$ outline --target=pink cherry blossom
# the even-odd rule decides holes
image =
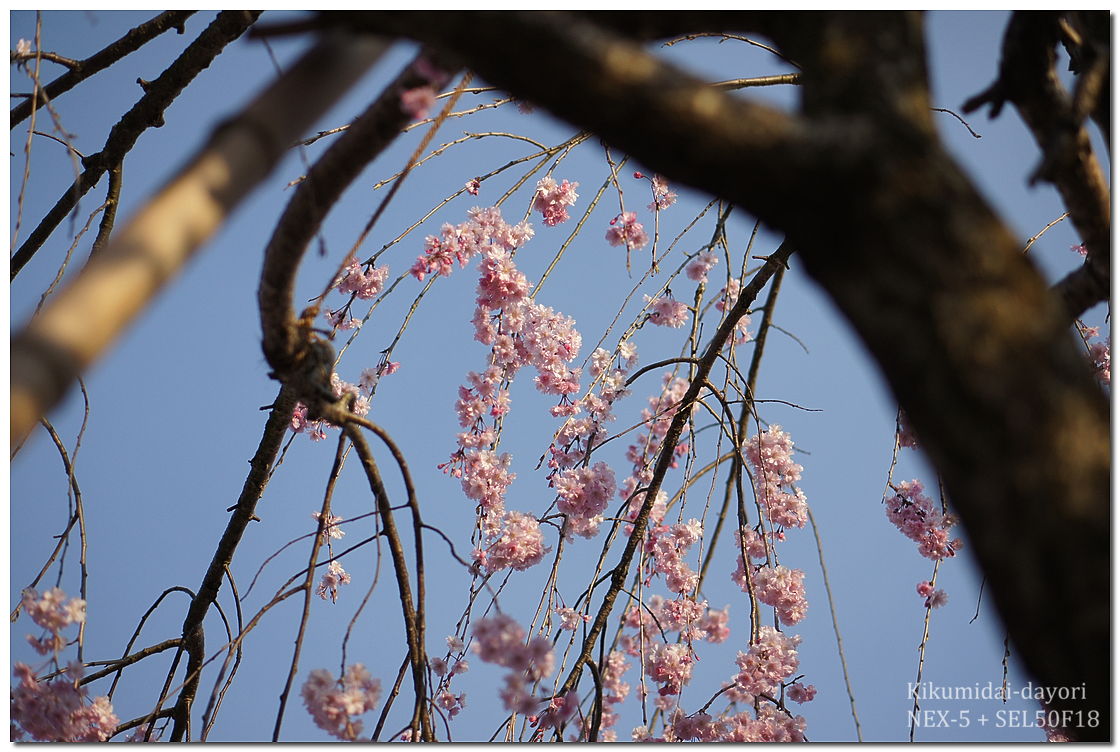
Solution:
[[[596,534],[601,514],[614,494],[616,487],[614,471],[605,462],[599,462],[592,466],[560,471],[551,481],[558,495],[557,508],[562,514],[568,515],[573,531],[584,537],[591,537]]]
[[[804,618],[807,606],[804,584],[804,571],[796,569],[790,569],[780,565],[760,567],[753,575],[756,595],[761,602],[774,607],[781,622],[786,625],[796,624]]]
[[[694,659],[689,647],[682,643],[658,643],[653,646],[648,655],[645,673],[654,682],[660,684],[659,695],[678,695],[684,685],[691,679]]]
[[[689,279],[697,282],[708,283],[707,275],[710,269],[718,263],[718,257],[711,251],[703,251],[687,265],[685,271]]]
[[[582,614],[572,608],[566,607],[557,607],[554,611],[560,618],[559,628],[565,630],[575,630],[582,624],[590,622],[591,618],[589,614]]]
[[[531,515],[510,511],[505,514],[500,528],[493,543],[485,551],[485,555],[482,559],[487,572],[494,572],[509,568],[522,571],[540,562],[549,550],[544,544],[544,537],[538,520]]]
[[[317,726],[338,738],[347,741],[354,741],[362,734],[363,722],[354,718],[374,709],[379,701],[381,690],[379,679],[372,678],[362,663],[350,665],[340,680],[335,680],[330,672],[324,669],[314,669],[309,675],[301,689],[304,704]]]
[[[799,665],[799,661],[796,647],[800,640],[797,636],[790,637],[767,625],[760,626],[758,640],[751,645],[747,653],[740,652],[736,660],[740,670],[734,681],[738,688],[750,695],[770,694],[775,695],[782,681],[794,675]]]
[[[74,662],[62,676],[49,681],[38,681],[29,665],[16,662],[13,671],[20,682],[11,690],[10,711],[13,733],[26,733],[34,741],[99,742],[107,740],[114,732],[119,722],[107,697],[98,697],[89,702],[85,688],[76,684],[82,675],[81,666]]]
[[[22,606],[24,611],[33,622],[57,637],[61,631],[72,624],[79,624],[85,621],[86,602],[79,598],[68,599],[65,592],[56,587],[48,590],[41,595],[33,588],[25,589],[22,594]]]
[[[337,602],[338,592],[338,588],[342,585],[349,584],[351,580],[350,576],[343,568],[338,560],[334,560],[329,563],[327,571],[324,574],[317,588],[317,595],[324,600],[329,597],[332,602]]]
[[[647,295],[645,299],[650,310],[649,321],[655,325],[675,328],[679,328],[687,323],[690,309],[686,304],[668,297],[651,298]]]
[[[474,256],[491,249],[515,250],[533,237],[532,226],[525,222],[510,226],[503,220],[499,209],[495,207],[483,208],[475,207],[468,212],[468,220],[456,226],[444,224],[439,235],[426,237],[424,255],[418,257],[410,270],[411,274],[421,282],[428,274],[450,275],[456,262],[463,268]]]
[[[324,525],[324,532],[326,536],[332,539],[340,539],[345,536],[345,532],[339,524],[343,521],[342,517],[332,515],[328,515],[326,523]],[[310,516],[318,522],[321,517],[321,512],[312,512]],[[320,544],[322,545],[327,543],[325,536],[320,534]]]
[[[677,194],[669,190],[668,183],[664,177],[659,175],[654,175],[651,179],[651,184],[654,199],[648,207],[650,211],[657,211],[665,209],[671,206],[676,202]]]
[[[337,329],[341,331],[351,330],[360,328],[362,324],[361,320],[357,319],[352,316],[348,315],[348,309],[345,307],[336,311],[325,309],[323,313],[324,317],[333,329]]]
[[[435,105],[437,98],[435,90],[430,86],[423,86],[404,91],[400,96],[402,111],[413,119],[418,120],[426,118],[430,109]]]
[[[629,250],[639,249],[648,244],[649,238],[641,223],[637,221],[637,215],[633,212],[623,212],[610,222],[611,227],[606,234],[607,241],[613,246],[624,246]]]
[[[816,689],[814,685],[805,686],[798,681],[788,687],[787,696],[793,701],[802,704],[813,700],[816,694]]]
[[[951,516],[942,514],[925,494],[922,484],[917,480],[899,483],[895,489],[895,495],[884,499],[888,518],[904,535],[917,543],[921,555],[934,560],[955,556],[956,552],[964,544],[958,539],[949,539],[949,529],[954,523]]]
[[[566,207],[573,206],[579,197],[575,190],[578,186],[579,182],[570,182],[565,179],[559,184],[550,176],[545,176],[538,181],[532,209],[542,213],[544,225],[554,226],[567,220],[569,216]]]
[[[346,266],[334,282],[334,286],[343,294],[353,294],[364,300],[371,299],[380,293],[389,274],[389,266],[382,266],[365,268],[351,255]]]

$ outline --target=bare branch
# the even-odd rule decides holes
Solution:
[[[165,11],[152,19],[131,29],[122,37],[88,58],[76,62],[72,69],[42,88],[41,95],[48,101],[52,101],[82,81],[108,67],[170,29],[174,29],[181,35],[184,31],[184,22],[197,11]],[[41,103],[43,99],[30,98],[12,109],[10,119],[12,128],[30,115],[37,102]]]

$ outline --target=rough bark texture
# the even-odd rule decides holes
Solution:
[[[1022,253],[1020,244],[939,144],[930,117],[920,14],[905,13],[736,15],[736,25],[765,33],[803,67],[803,113],[793,117],[716,92],[647,54],[632,42],[581,15],[558,13],[327,14],[324,23],[403,33],[453,53],[485,78],[600,136],[664,175],[734,202],[785,235],[798,249],[807,270],[832,298],[874,356],[944,481],[1020,656],[1038,683],[1053,687],[1086,687],[1087,701],[1055,702],[1055,709],[1101,712],[1101,726],[1071,730],[1085,740],[1110,739],[1109,538],[1110,446],[1108,403],[1073,344],[1067,311]],[[676,30],[694,30],[709,19],[686,14]],[[534,65],[509,65],[510,60],[530,60]]]

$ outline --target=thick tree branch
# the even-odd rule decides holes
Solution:
[[[282,374],[288,371],[299,357],[297,351],[304,338],[292,304],[296,276],[303,254],[328,213],[343,192],[370,162],[398,136],[412,118],[401,108],[401,94],[406,90],[427,84],[429,80],[418,72],[415,63],[405,69],[323,154],[300,183],[288,203],[266,247],[261,281],[258,292],[263,338],[262,346],[268,362],[275,372]]]
[[[575,14],[538,12],[392,13],[332,13],[322,16],[323,22],[345,27],[408,34],[454,54],[487,79],[598,134],[634,156],[655,154],[662,173],[723,196],[733,191],[750,197],[751,204],[771,215],[791,211],[782,197],[801,193],[804,181],[831,177],[838,169],[870,169],[849,163],[850,157],[869,154],[871,132],[849,132],[839,122],[820,129],[774,108],[730,96],[648,54],[632,41],[612,34]],[[538,59],[540,49],[556,49],[564,61],[547,70],[552,82],[543,81],[540,66],[509,65],[511,59]],[[748,178],[747,167],[767,173],[767,180]],[[475,45],[462,38],[463,24],[470,24]]]
[[[1056,710],[1100,710],[1101,726],[1074,730],[1084,740],[1110,737],[1109,493],[1110,455],[1108,405],[1073,344],[1068,317],[1007,228],[937,141],[930,119],[920,15],[916,14],[795,14],[766,19],[769,34],[803,66],[804,118],[794,118],[714,92],[616,37],[567,14],[439,14],[436,18],[396,14],[346,15],[347,25],[397,30],[453,52],[490,81],[587,129],[669,177],[729,199],[788,236],[811,274],[828,292],[865,342],[922,439],[968,532],[999,609],[1029,671],[1044,686],[1086,686],[1087,702],[1056,701]],[[509,59],[535,59],[535,66],[510,66]]]
[[[990,87],[964,104],[965,111],[971,111],[989,103],[992,117],[997,115],[1006,101],[1014,104],[1042,151],[1042,160],[1032,179],[1041,179],[1055,184],[1088,251],[1084,268],[1060,283],[1056,290],[1066,306],[1071,323],[1092,305],[1110,299],[1111,234],[1110,195],[1107,181],[1095,156],[1084,122],[1085,111],[1080,113],[1058,78],[1055,66],[1061,14],[1054,12],[1020,12],[1014,13],[1005,34],[998,78]],[[1093,66],[1082,76],[1094,73],[1100,78],[1099,57],[1095,56]],[[1101,82],[1091,84],[1098,88]]]

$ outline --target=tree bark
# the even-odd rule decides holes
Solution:
[[[939,143],[930,117],[921,16],[913,13],[763,14],[735,18],[764,32],[804,68],[802,114],[792,116],[715,91],[587,18],[565,13],[326,14],[323,22],[406,34],[454,54],[488,80],[599,136],[671,179],[708,191],[750,211],[796,246],[808,272],[832,298],[874,357],[946,485],[1017,650],[1036,682],[1048,687],[1085,687],[1086,701],[1055,701],[1053,710],[1100,711],[1101,725],[1069,730],[1080,740],[1110,739],[1110,480],[1108,402],[1075,347],[1064,307],[1021,251],[1021,245]],[[532,59],[534,65],[510,65],[508,61]]]

